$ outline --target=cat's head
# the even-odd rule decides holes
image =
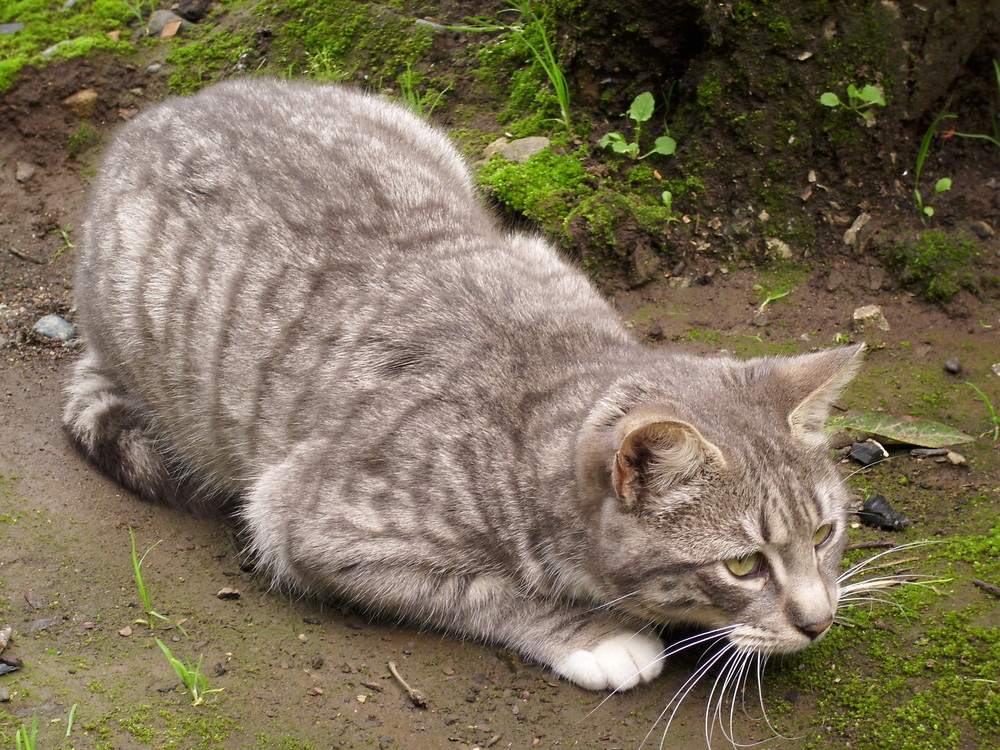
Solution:
[[[603,596],[635,615],[661,623],[687,622],[713,628],[735,626],[727,637],[746,650],[793,653],[822,636],[830,625],[838,602],[837,582],[846,535],[847,492],[827,452],[823,425],[831,404],[857,371],[862,346],[795,357],[747,360],[683,358],[664,359],[660,373],[645,372],[623,381],[593,413],[581,438],[581,469],[585,482],[600,489],[594,504],[597,557],[591,569]]]

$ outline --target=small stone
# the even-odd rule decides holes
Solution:
[[[19,22],[15,23],[8,23],[0,24],[0,35],[7,35],[16,33],[23,30],[26,24]]]
[[[1000,362],[996,363],[994,363],[990,368],[992,373],[997,376],[1000,376]]]
[[[159,63],[155,63],[148,66],[145,73],[152,75],[161,71],[163,66]]]
[[[78,4],[78,0],[65,0],[65,1],[62,7],[63,10],[70,10],[74,8]]]
[[[871,220],[872,216],[865,211],[857,217],[843,236],[844,243],[852,247],[858,245],[858,236],[863,227]]]
[[[72,340],[76,334],[73,325],[60,316],[52,314],[44,316],[34,324],[33,330],[39,334],[47,338],[65,342]]]
[[[198,22],[207,14],[214,0],[180,0],[174,7],[176,13],[186,20],[192,22]]]
[[[836,269],[832,269],[827,276],[825,288],[829,292],[835,292],[842,286],[845,280],[843,273]]]
[[[7,674],[18,670],[19,667],[11,665],[4,663],[0,663],[0,675]]]
[[[862,443],[854,443],[848,455],[849,458],[865,466],[869,466],[879,462],[888,457],[888,453],[882,445],[873,440],[869,440]]]
[[[72,40],[63,40],[47,48],[40,53],[44,59],[51,59],[59,49],[64,46],[70,44]]]
[[[867,305],[855,309],[852,315],[853,326],[856,331],[862,331],[876,329],[884,331],[890,330],[889,325],[881,309],[875,305]]]
[[[131,626],[125,626],[117,631],[118,635],[122,637],[130,637],[133,632]]]
[[[11,694],[10,690],[6,687],[0,687],[0,701],[5,703],[11,701]]]
[[[44,608],[48,603],[44,597],[38,594],[32,589],[29,588],[25,593],[25,600],[31,608],[33,610]]]
[[[870,497],[864,504],[863,509],[859,514],[860,519],[865,525],[889,531],[902,531],[910,525],[910,520],[892,508],[884,496],[879,493]]]
[[[948,451],[945,458],[950,463],[954,465],[965,465],[967,462],[966,458],[963,455],[953,451]]]
[[[533,156],[550,147],[550,140],[542,136],[533,136],[515,140],[503,146],[499,152],[507,161],[518,163],[525,163]]]
[[[16,168],[15,178],[17,182],[22,183],[29,182],[35,174],[37,170],[36,166],[27,162],[18,162]]]
[[[790,246],[785,242],[778,238],[771,237],[764,240],[769,253],[776,258],[786,260],[793,258],[793,252]]]
[[[308,693],[313,696],[318,696],[323,695],[324,692],[322,688],[317,686],[314,686],[308,690]]]
[[[979,221],[972,224],[970,228],[980,239],[988,239],[996,235],[996,233],[993,227],[985,221]]]
[[[62,100],[62,105],[76,116],[82,119],[86,119],[93,115],[94,110],[99,98],[97,91],[91,88],[87,88],[79,91]]]
[[[147,23],[146,32],[147,36],[158,38],[168,38],[183,32],[187,30],[192,24],[173,12],[168,10],[157,10],[152,13]]]
[[[948,372],[956,375],[962,373],[962,367],[960,362],[957,358],[953,357],[946,360],[944,364],[944,369]]]
[[[28,629],[33,632],[40,630],[45,630],[59,622],[59,618],[44,618],[32,622]]]
[[[229,587],[223,587],[216,595],[218,599],[225,600],[235,600],[240,598],[240,593],[237,589]]]
[[[500,152],[504,146],[508,145],[509,141],[506,137],[501,136],[487,145],[483,151],[483,156],[487,159]]]

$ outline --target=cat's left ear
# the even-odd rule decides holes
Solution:
[[[796,439],[818,446],[825,446],[827,442],[823,430],[826,419],[833,403],[843,392],[857,372],[862,362],[863,343],[852,346],[795,357],[778,361],[773,374],[779,378],[791,399],[793,406],[786,417],[792,436]]]

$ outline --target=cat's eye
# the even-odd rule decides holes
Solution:
[[[755,552],[742,557],[736,557],[726,560],[726,566],[736,577],[745,577],[759,573],[762,569],[764,564],[764,556],[759,552]]]
[[[827,523],[819,527],[814,534],[813,539],[813,543],[816,548],[821,546],[831,538],[833,530],[832,524]]]

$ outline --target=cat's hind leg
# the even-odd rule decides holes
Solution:
[[[97,467],[127,488],[146,498],[205,514],[218,512],[217,502],[206,503],[202,498],[208,496],[199,483],[192,480],[179,463],[164,452],[152,426],[142,409],[117,382],[107,369],[102,366],[99,355],[90,348],[75,365],[72,378],[65,391],[66,401],[62,416],[64,430],[72,443]]]

